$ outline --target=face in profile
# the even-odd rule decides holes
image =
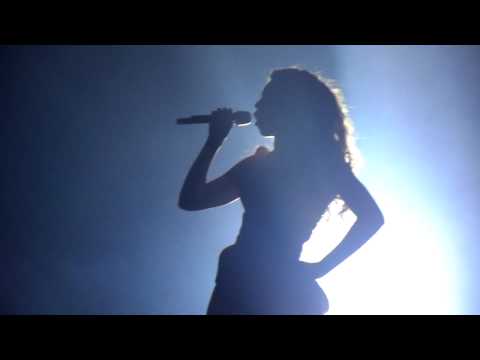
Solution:
[[[299,131],[294,125],[294,118],[301,118],[305,121],[311,117],[308,107],[299,96],[292,96],[292,94],[285,94],[283,87],[278,84],[273,84],[270,82],[265,88],[260,99],[255,105],[256,111],[253,113],[256,120],[256,126],[263,137],[285,136],[292,137],[294,132]]]
[[[272,92],[271,86],[267,85],[267,86],[264,90],[260,99],[255,105],[256,111],[254,112],[254,116],[256,120],[255,124],[259,130],[262,136],[267,137],[272,137],[276,135],[277,131],[276,126],[280,120],[281,113],[279,115],[280,104],[276,104],[274,95]]]

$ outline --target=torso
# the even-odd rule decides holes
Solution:
[[[240,191],[240,197],[245,210],[241,230],[237,240],[237,245],[252,255],[272,259],[276,258],[288,261],[295,261],[299,258],[303,243],[308,240],[321,216],[335,196],[333,192],[322,186],[322,176],[319,172],[309,171],[302,167],[298,170],[291,170],[292,165],[286,166],[272,160],[268,153],[261,149],[253,157],[249,158],[239,170],[236,178]]]
[[[235,169],[234,176],[240,191],[240,196],[244,207],[243,222],[235,244],[224,249],[219,259],[219,268],[216,281],[217,285],[209,307],[209,313],[274,314],[324,314],[328,309],[328,298],[311,276],[306,273],[299,260],[303,243],[308,240],[319,219],[335,195],[330,186],[322,186],[325,176],[308,171],[286,171],[287,165],[275,164],[265,151],[260,150],[253,156],[242,161]]]

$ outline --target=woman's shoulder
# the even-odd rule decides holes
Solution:
[[[254,155],[252,156],[257,157],[262,157],[267,155],[271,153],[270,152],[265,146],[258,146],[256,150]]]
[[[267,148],[263,146],[258,146],[254,151],[254,152],[240,160],[232,169],[232,174],[237,175],[244,174],[256,168],[259,161],[270,153],[270,152]]]
[[[255,150],[249,155],[248,155],[241,160],[240,159],[239,164],[244,163],[246,164],[254,162],[270,154],[270,151],[264,146],[259,146],[255,148]]]

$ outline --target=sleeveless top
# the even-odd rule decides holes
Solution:
[[[234,245],[235,251],[253,260],[257,259],[263,262],[268,261],[274,263],[297,263],[302,250],[303,243],[307,241],[316,225],[330,203],[335,197],[335,193],[330,186],[322,185],[326,180],[325,173],[318,169],[318,164],[313,164],[312,169],[303,168],[292,170],[295,166],[274,165],[266,148],[260,146],[255,154],[241,161],[230,170],[229,176],[239,189],[241,199],[244,209],[241,228]]]
[[[329,166],[325,163],[324,170],[320,169],[314,158],[311,169],[289,164],[282,166],[272,160],[267,149],[260,147],[255,154],[239,162],[227,174],[238,188],[244,209],[242,225],[235,243],[223,250],[220,256],[215,289],[209,307],[210,313],[280,314],[323,314],[330,308],[327,296],[301,264],[299,260],[304,242],[308,240],[314,228],[329,204],[335,197],[334,185],[335,177],[327,173]],[[327,178],[331,183],[325,184]]]

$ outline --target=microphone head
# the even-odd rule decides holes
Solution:
[[[246,111],[238,111],[234,113],[233,114],[233,119],[234,123],[238,126],[245,126],[250,125],[252,118],[250,112]]]

